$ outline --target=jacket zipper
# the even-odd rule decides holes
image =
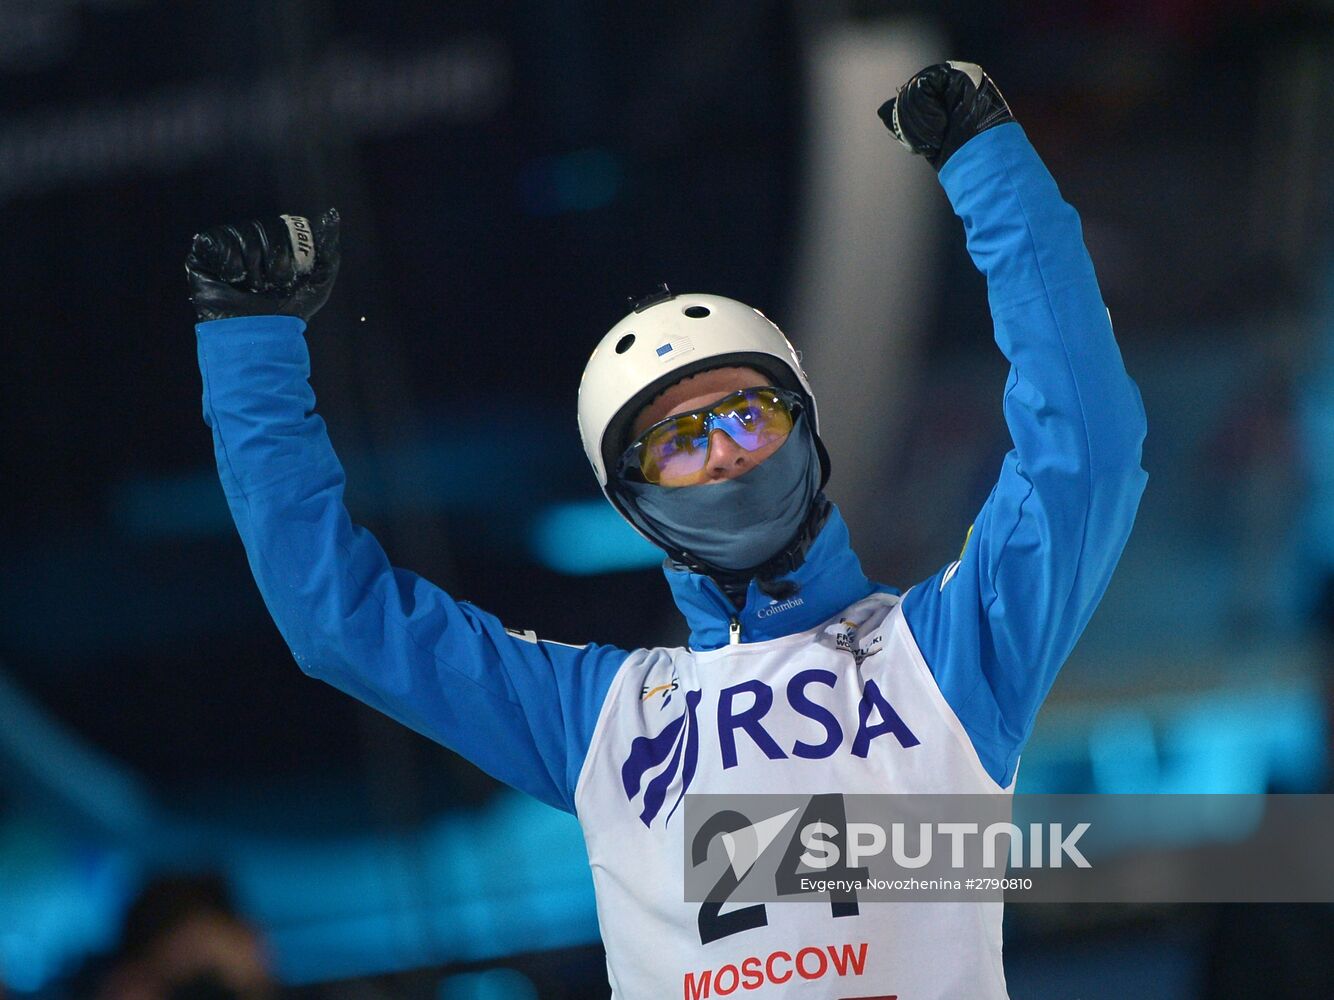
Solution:
[[[741,643],[741,625],[738,618],[732,617],[729,622],[729,645],[737,645]]]

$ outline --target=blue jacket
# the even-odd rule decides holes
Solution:
[[[1129,534],[1146,477],[1139,463],[1146,422],[1137,389],[1125,372],[1074,210],[1066,204],[1018,124],[985,131],[956,152],[940,173],[941,184],[965,226],[969,253],[986,278],[997,343],[1012,365],[1002,401],[1013,444],[959,560],[905,594],[904,614],[943,694],[969,734],[986,771],[1002,786],[1009,783],[1039,706],[1101,597]],[[353,523],[343,503],[344,474],[315,406],[301,319],[266,315],[200,323],[197,328],[205,420],[211,429],[222,486],[266,604],[302,670],[322,679],[463,755],[499,779],[572,812],[574,789],[607,689],[628,651],[602,645],[566,646],[507,631],[497,618],[394,566],[371,534]],[[692,631],[691,647],[704,650],[725,644],[733,617],[745,642],[811,629],[879,587],[864,576],[836,511],[795,573],[803,603],[778,615],[764,613],[770,602],[753,587],[743,610],[736,612],[711,579],[668,569],[668,584]]]

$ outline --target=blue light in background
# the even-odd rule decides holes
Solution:
[[[536,988],[530,979],[517,971],[508,969],[499,969],[451,976],[441,982],[438,993],[438,1000],[537,1000],[538,994]]]
[[[1095,788],[1102,794],[1151,794],[1160,791],[1161,772],[1159,755],[1153,725],[1147,715],[1139,711],[1110,711],[1096,721],[1089,732],[1087,749]]]
[[[0,981],[17,994],[36,992],[77,965],[87,953],[105,951],[114,944],[121,912],[140,875],[134,860],[126,852],[109,850],[35,820],[18,819],[0,824]]]
[[[441,511],[468,512],[524,509],[532,505],[539,486],[560,473],[565,458],[551,435],[540,429],[544,425],[520,413],[494,414],[474,407],[475,412],[456,420],[450,434],[409,438],[376,452],[349,451],[342,459],[347,473],[347,504],[354,515]],[[181,539],[233,534],[234,527],[214,468],[202,468],[192,472],[169,476],[141,476],[116,485],[109,496],[112,524],[127,537]]]
[[[562,503],[550,506],[539,512],[533,522],[530,533],[530,544],[539,561],[550,568],[572,575],[583,575],[648,568],[659,565],[663,559],[662,552],[637,534],[607,502],[599,500]]]
[[[446,813],[417,830],[390,837],[354,837],[323,841],[252,838],[233,844],[227,871],[245,909],[263,926],[282,980],[292,985],[395,972],[441,964],[490,960],[521,952],[584,945],[599,939],[592,883],[581,832],[576,819],[517,792],[503,792],[481,809]]]

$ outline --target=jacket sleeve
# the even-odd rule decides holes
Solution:
[[[941,170],[940,181],[965,228],[969,253],[986,278],[996,342],[1011,364],[1002,404],[1013,446],[1003,460],[999,478],[971,528],[961,558],[907,593],[903,602],[905,618],[945,698],[968,733],[987,772],[1002,786],[1009,786],[1040,705],[1103,594],[1127,540],[1147,478],[1140,464],[1145,418],[1138,390],[1125,371],[1074,209],[1067,205],[1019,125],[1011,123],[986,131],[962,147]]]
[[[326,681],[466,757],[497,778],[561,808],[573,811],[573,790],[611,679],[628,654],[606,646],[573,647],[508,632],[494,616],[457,600],[415,574],[392,566],[371,533],[353,524],[343,502],[344,474],[315,406],[302,320],[268,315],[206,322],[196,326],[205,420],[211,430],[221,483],[265,603],[303,672]]]

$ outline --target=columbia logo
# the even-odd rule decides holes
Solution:
[[[761,619],[768,618],[773,616],[800,606],[804,605],[804,598],[798,596],[779,602],[774,602],[769,605],[758,610],[756,616]]]

